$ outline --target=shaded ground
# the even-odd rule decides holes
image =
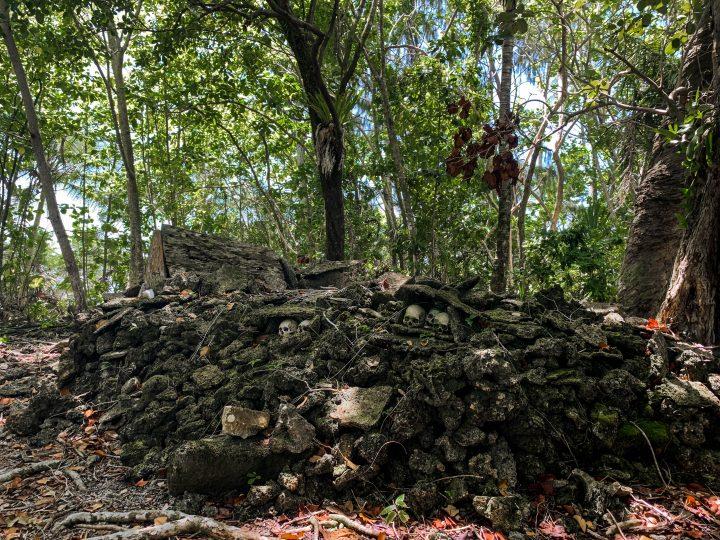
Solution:
[[[234,520],[244,495],[224,500],[201,497],[170,497],[162,477],[130,482],[130,469],[119,464],[117,435],[110,430],[98,435],[96,424],[109,403],[81,402],[74,426],[61,432],[54,440],[42,440],[42,436],[23,438],[10,434],[4,427],[7,410],[18,402],[27,401],[44,380],[51,381],[56,377],[58,358],[66,343],[57,331],[40,331],[26,328],[17,333],[6,333],[8,343],[0,346],[0,474],[29,463],[59,459],[59,464],[48,470],[0,483],[0,534],[5,540],[31,538],[86,538],[118,530],[119,526],[104,528],[75,528],[57,531],[52,527],[68,513],[80,511],[94,512],[163,509],[174,509],[189,513],[207,515],[227,524],[242,525]],[[610,522],[590,524],[569,504],[554,506],[554,479],[549,478],[537,484],[532,494],[535,512],[523,534],[515,533],[515,538],[626,538],[659,540],[665,538],[720,538],[720,499],[699,485],[659,487],[635,486],[623,509],[606,518]],[[371,527],[379,536],[499,540],[506,537],[450,506],[431,520],[411,521],[406,526],[389,524],[379,516],[382,508],[359,508],[351,501],[325,502],[324,506],[307,508],[297,515],[266,515],[244,525],[249,530],[287,540],[311,539],[314,534],[309,519],[313,516],[323,524],[330,513],[343,513],[356,523]],[[359,537],[359,533],[347,528],[331,528],[329,524],[320,529],[324,540]]]

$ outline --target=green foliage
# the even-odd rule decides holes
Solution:
[[[499,4],[483,0],[443,0],[436,2],[384,1],[382,47],[376,20],[347,91],[330,98],[345,131],[344,184],[348,257],[365,259],[369,267],[394,269],[452,280],[475,273],[489,279],[495,249],[496,198],[476,175],[468,180],[446,176],[444,162],[458,126],[446,107],[462,95],[473,104],[466,123],[478,129],[496,114],[495,76],[498,72],[502,37],[516,37],[516,104],[521,136],[516,157],[525,168],[535,134],[558,99],[562,29],[568,23],[573,70],[566,104],[549,116],[526,208],[523,252],[517,242],[523,177],[516,193],[513,235],[516,287],[522,294],[558,283],[576,295],[601,300],[613,299],[633,188],[657,130],[681,144],[688,167],[699,167],[715,150],[713,118],[702,96],[690,95],[681,119],[667,127],[657,116],[624,108],[601,108],[571,118],[558,153],[565,172],[556,233],[550,230],[559,191],[557,166],[550,158],[563,114],[584,109],[609,99],[646,108],[664,107],[661,95],[642,77],[617,75],[629,69],[610,49],[669,91],[678,71],[680,51],[695,28],[700,0],[578,1],[562,2],[566,23],[562,23],[557,2],[527,0],[506,13]],[[137,0],[14,2],[13,26],[40,115],[41,130],[55,177],[60,202],[91,304],[100,301],[104,293],[123,289],[127,279],[129,246],[125,178],[102,70],[109,68],[101,46],[113,19],[121,31],[133,29],[124,70],[145,240],[164,222],[272,247],[293,262],[297,257],[321,258],[324,242],[324,211],[309,120],[311,110],[326,122],[333,116],[325,98],[306,95],[292,52],[277,23],[261,20],[250,23],[237,14],[198,11],[181,0],[145,0],[136,16]],[[41,201],[24,115],[4,47],[0,51],[0,301],[45,321],[67,310],[69,287]],[[359,34],[346,1],[337,34],[330,37],[322,67],[332,91],[349,59],[343,38]],[[400,177],[390,144],[387,113],[376,77],[382,61],[389,111],[402,156],[406,193],[401,193]],[[331,3],[318,2],[317,25],[328,24]],[[400,199],[404,199],[416,220],[414,238]],[[289,3],[300,14],[304,3]]]
[[[578,210],[568,226],[557,231],[542,231],[527,244],[527,267],[528,277],[533,286],[541,289],[556,285],[560,286],[576,298],[585,298],[595,301],[611,301],[615,294],[619,267],[622,257],[626,232],[623,226],[618,226],[619,218],[610,215],[605,207],[598,203]]]
[[[380,514],[385,520],[387,523],[394,524],[398,523],[405,524],[411,519],[408,513],[408,507],[405,501],[405,495],[401,494],[396,498],[392,504],[383,508]]]

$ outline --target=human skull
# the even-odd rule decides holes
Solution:
[[[298,328],[297,322],[291,319],[286,319],[281,322],[279,327],[278,334],[283,337],[286,337],[296,332]]]
[[[448,332],[450,325],[450,321],[449,316],[447,312],[442,312],[438,311],[433,320],[432,325],[435,329],[444,332]]]
[[[304,320],[299,323],[298,330],[301,332],[310,332],[311,328],[311,320],[307,319],[305,320]]]
[[[435,324],[435,320],[437,316],[440,312],[437,308],[433,308],[429,310],[425,319],[425,324],[430,326],[434,326]]]
[[[425,319],[425,315],[426,313],[424,308],[416,304],[412,304],[406,308],[405,314],[403,319],[403,323],[408,326],[413,327],[421,327]]]

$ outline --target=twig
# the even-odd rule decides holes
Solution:
[[[610,526],[606,531],[606,536],[609,536],[617,532],[621,535],[624,540],[628,540],[621,527],[635,527],[643,524],[643,520],[633,519],[629,520],[618,523],[613,514],[609,511],[605,514],[610,517],[614,525]]]
[[[663,476],[653,448],[651,442],[646,434],[642,428],[638,424],[633,421],[629,422],[641,433],[647,444],[650,449],[651,453],[658,475],[666,490],[670,488],[669,487]]]
[[[363,525],[352,520],[346,516],[339,514],[331,514],[327,519],[334,521],[343,525],[355,531],[370,537],[379,538],[380,532],[368,527],[363,526]]]
[[[62,462],[59,460],[47,460],[49,461],[38,462],[14,469],[8,471],[0,474],[0,483],[8,482],[9,481],[16,477],[23,478],[52,468],[57,466]]]

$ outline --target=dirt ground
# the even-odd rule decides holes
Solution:
[[[552,487],[541,484],[533,495],[535,516],[524,531],[511,534],[491,530],[486,524],[452,507],[437,516],[401,523],[389,523],[380,516],[381,508],[357,508],[353,501],[340,501],[303,509],[295,515],[266,515],[242,524],[235,519],[243,499],[242,493],[220,500],[201,497],[170,497],[163,477],[129,481],[128,469],[119,462],[117,436],[113,431],[99,432],[97,422],[109,404],[86,402],[80,397],[76,424],[48,440],[42,437],[20,438],[3,427],[9,410],[29,400],[38,381],[52,382],[56,374],[58,359],[67,342],[66,330],[27,328],[2,330],[4,343],[0,344],[0,475],[29,464],[51,461],[57,462],[45,470],[14,475],[0,484],[0,538],[5,540],[26,539],[80,539],[120,533],[144,526],[161,526],[169,520],[161,514],[169,510],[202,515],[256,534],[287,540],[314,539],[321,535],[324,540],[364,537],[356,528],[363,528],[377,538],[412,538],[501,540],[508,538],[602,538],[652,540],[688,538],[720,538],[720,498],[699,485],[668,485],[659,487],[633,486],[633,494],[627,498],[624,511],[606,516],[603,522],[592,523],[576,512],[572,505],[554,506]],[[59,522],[73,512],[127,512],[134,510],[158,510],[151,521],[117,524],[85,524],[59,528]],[[340,525],[329,517],[338,513],[350,519],[349,525]],[[175,538],[208,538],[207,534],[197,533]]]

